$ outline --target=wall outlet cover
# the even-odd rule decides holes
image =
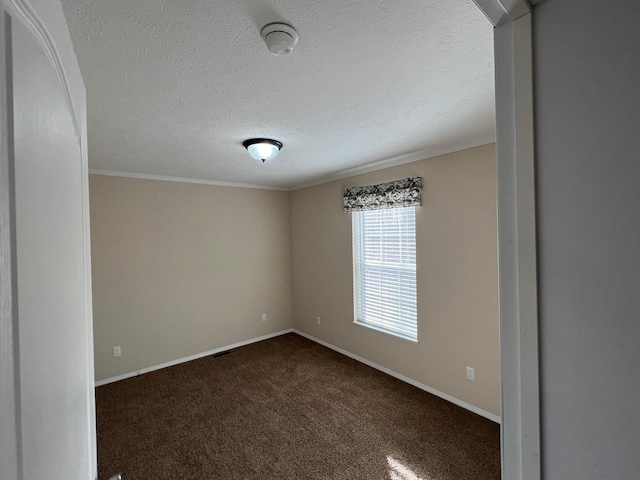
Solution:
[[[467,365],[466,370],[466,378],[469,380],[474,381],[475,379],[475,375],[474,368],[468,367]]]

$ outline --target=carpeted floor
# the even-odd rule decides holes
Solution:
[[[100,480],[121,471],[124,480],[294,479],[353,480],[487,480],[500,478],[499,425],[295,334],[288,334],[233,350],[231,354],[217,358],[207,357],[97,388],[98,454]]]

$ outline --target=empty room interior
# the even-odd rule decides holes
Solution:
[[[574,480],[637,478],[639,438],[638,312],[638,144],[640,62],[630,46],[639,45],[640,6],[632,0],[619,0],[617,9],[596,0],[415,0],[401,1],[187,0],[86,1],[0,0],[5,15],[0,22],[1,131],[0,278],[3,294],[0,309],[0,458],[7,480],[289,479],[348,480]]]
[[[95,371],[97,386],[98,460],[101,476],[121,472],[124,478],[159,478],[176,471],[179,478],[402,478],[499,478],[500,383],[497,257],[495,128],[492,26],[473,3],[407,2],[400,4],[261,2],[175,2],[95,3],[64,1],[64,8],[87,89]],[[344,381],[343,365],[308,363],[315,342],[364,362],[457,405],[447,421],[412,432],[405,417],[443,414],[447,407],[422,405],[426,400],[412,391],[406,401],[416,404],[390,423],[343,411],[347,408],[377,411],[377,416],[400,407],[369,401],[382,379]],[[232,370],[240,377],[286,355],[291,358],[259,373],[306,389],[295,402],[273,399],[293,395],[273,380],[242,386],[210,376],[188,384],[171,378],[203,403],[184,401],[168,384],[155,400],[141,380],[163,374],[161,367],[190,376],[197,363],[169,366],[205,356],[208,369]],[[355,276],[353,218],[383,207],[393,214],[386,228],[398,226],[397,212],[410,211],[412,232],[393,231],[380,243],[375,229],[359,240],[370,241],[360,281]],[[367,207],[374,194],[355,191],[353,211],[346,208],[345,189],[395,182],[419,177],[418,199],[393,201],[406,187],[393,184]],[[283,145],[274,159],[253,159],[242,142],[252,138],[273,139]],[[261,340],[285,350],[244,361],[241,346]],[[219,401],[233,404],[215,413],[219,420],[201,431],[189,422]],[[171,438],[187,426],[200,443],[188,451]],[[289,48],[262,29],[271,25],[276,34],[298,41]],[[236,392],[197,392],[200,381]],[[346,407],[338,390],[363,396]],[[288,445],[289,455],[269,449],[270,440]],[[281,422],[281,414],[299,422],[291,432]],[[140,442],[136,430],[162,437]],[[250,405],[263,412],[258,420],[245,411]],[[464,434],[477,445],[449,440]],[[227,448],[242,452],[220,460]],[[423,446],[395,440],[404,435]],[[164,426],[147,423],[162,415]],[[331,382],[321,381],[324,375],[341,377]],[[144,411],[145,421],[130,411]]]

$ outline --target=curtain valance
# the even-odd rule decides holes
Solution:
[[[421,206],[422,181],[422,177],[412,177],[382,184],[348,188],[344,190],[343,199],[343,204],[344,212],[416,206]]]

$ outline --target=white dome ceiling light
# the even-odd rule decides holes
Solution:
[[[295,29],[290,25],[276,22],[268,24],[261,29],[261,36],[271,53],[276,56],[283,55],[290,53],[298,42],[299,38]]]
[[[281,142],[275,140],[262,138],[256,138],[252,139],[249,139],[243,142],[243,145],[254,159],[263,161],[263,163],[276,157],[283,145]]]

